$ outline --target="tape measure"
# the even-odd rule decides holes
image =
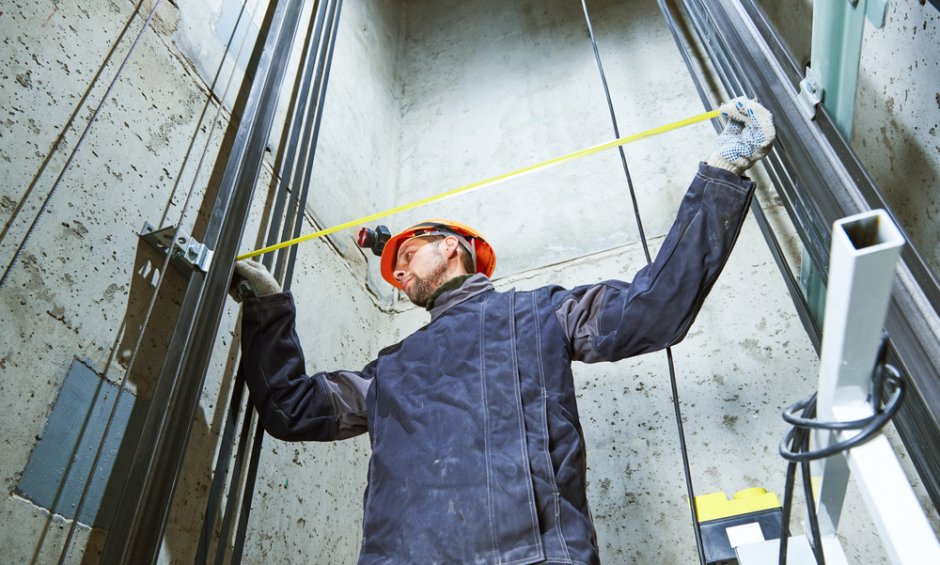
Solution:
[[[465,185],[414,201],[365,216],[321,230],[237,256],[236,260],[248,259],[350,228],[359,227],[379,219],[458,195],[501,183],[516,177],[603,151],[614,147],[621,146],[646,138],[718,117],[720,113],[717,109],[654,128],[550,159],[515,170]]]

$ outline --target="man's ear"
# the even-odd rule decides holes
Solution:
[[[459,243],[456,237],[452,236],[446,236],[442,241],[444,248],[444,254],[446,259],[450,259],[458,255],[458,251]]]

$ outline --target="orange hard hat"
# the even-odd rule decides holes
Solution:
[[[382,252],[380,264],[382,277],[390,284],[397,288],[401,288],[399,281],[394,277],[394,273],[399,249],[403,243],[412,238],[436,235],[445,236],[456,236],[460,243],[473,258],[476,272],[490,277],[495,269],[496,260],[494,251],[484,238],[475,230],[463,224],[454,221],[442,219],[431,219],[412,226],[393,236],[387,241]]]

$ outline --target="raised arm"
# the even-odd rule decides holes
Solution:
[[[715,151],[706,163],[702,163],[681,203],[677,216],[654,261],[636,274],[632,282],[610,281],[555,293],[556,315],[570,342],[572,358],[588,362],[611,361],[668,347],[684,337],[727,259],[740,232],[754,188],[753,182],[739,175],[768,152],[775,135],[770,114],[756,102],[741,98],[721,106],[722,113],[728,120],[728,125],[717,141]]]

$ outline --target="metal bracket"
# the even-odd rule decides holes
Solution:
[[[876,29],[880,29],[884,26],[888,4],[888,0],[868,0],[866,7],[866,16],[869,21]]]
[[[804,79],[800,81],[800,91],[797,98],[801,112],[806,118],[811,120],[815,118],[817,105],[822,102],[824,92],[815,77],[811,69],[807,68],[806,74]]]
[[[192,238],[189,234],[172,226],[157,230],[146,220],[139,236],[163,255],[170,254],[172,263],[183,271],[200,270],[207,273],[213,253],[208,247]]]

